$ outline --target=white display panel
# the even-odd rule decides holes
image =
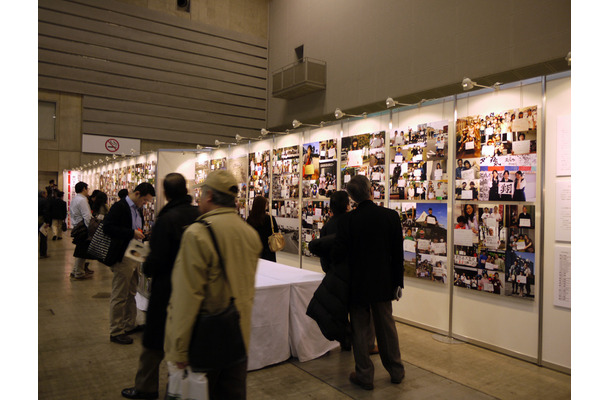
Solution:
[[[542,359],[543,363],[548,363],[568,369],[571,369],[571,344],[572,338],[570,326],[572,321],[570,309],[554,305],[555,293],[555,285],[554,278],[558,267],[555,262],[555,255],[557,242],[560,238],[556,236],[557,224],[556,216],[560,205],[556,202],[558,187],[557,183],[570,181],[570,177],[554,177],[558,174],[557,167],[558,142],[561,128],[558,124],[559,117],[571,116],[571,77],[566,77],[560,79],[547,81],[546,139],[545,144],[546,155],[545,172],[546,180],[545,184],[544,223],[545,238],[544,251],[545,255],[543,268],[545,275],[543,289]],[[561,244],[571,248],[571,244],[563,242]]]
[[[453,332],[458,337],[463,337],[495,347],[499,347],[535,360],[538,355],[538,297],[539,288],[536,286],[534,301],[526,302],[508,297],[496,296],[487,293],[473,292],[460,288],[454,289],[453,308]],[[457,100],[457,119],[475,115],[488,115],[494,112],[536,106],[537,110],[541,110],[542,92],[542,86],[540,82],[527,85],[478,95],[472,95]],[[540,188],[540,175],[536,174],[535,188]],[[535,243],[540,243],[539,229],[536,233]],[[539,265],[539,252],[535,256],[535,265]],[[539,226],[538,217],[534,226]]]

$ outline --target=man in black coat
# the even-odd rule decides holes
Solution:
[[[122,393],[123,397],[135,399],[142,398],[158,398],[159,366],[164,357],[163,349],[168,305],[171,293],[171,276],[173,265],[179,249],[183,232],[200,214],[198,207],[191,205],[193,199],[187,193],[186,180],[180,173],[170,173],[165,178],[163,182],[164,195],[168,202],[159,213],[152,231],[150,241],[150,252],[143,266],[143,271],[146,276],[152,278],[149,303],[146,315],[146,324],[144,328],[141,354],[134,387],[123,389]]]
[[[351,198],[358,204],[357,208],[340,219],[333,254],[333,262],[347,261],[350,272],[350,315],[353,351],[356,367],[349,377],[350,381],[368,390],[373,389],[374,367],[369,355],[370,321],[372,317],[382,363],[390,375],[391,383],[399,383],[404,379],[404,374],[395,322],[392,315],[392,300],[399,299],[403,286],[403,259],[402,230],[399,216],[395,211],[375,205],[371,199],[372,195],[371,183],[365,176],[359,175],[350,180],[346,188]]]
[[[55,198],[51,199],[51,214],[52,220],[53,236],[52,240],[62,240],[62,227],[64,223],[67,216],[67,204],[63,199],[64,195],[64,191],[57,191]]]
[[[111,238],[108,256],[109,264],[113,274],[110,302],[110,340],[115,343],[122,344],[133,344],[133,339],[127,335],[138,330],[136,322],[137,310],[135,299],[138,281],[137,262],[131,258],[123,256],[129,244],[132,239],[142,240],[146,237],[142,230],[144,219],[142,212],[142,208],[146,203],[151,201],[155,195],[155,188],[149,183],[145,182],[139,184],[127,197],[113,204],[103,221],[103,232]]]
[[[51,220],[50,205],[48,197],[47,191],[40,191],[38,197],[38,216],[39,242],[39,252],[40,258],[48,258],[47,251],[48,246],[47,241],[47,236],[40,232],[40,228],[45,224],[48,228],[51,224]]]

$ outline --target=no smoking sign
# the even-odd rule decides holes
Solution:
[[[108,139],[105,143],[105,148],[110,152],[115,152],[119,150],[119,144],[118,140],[114,139]]]

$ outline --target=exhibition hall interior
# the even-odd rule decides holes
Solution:
[[[207,196],[205,180],[227,170],[237,183],[236,214],[247,221],[256,198],[262,197],[285,242],[272,261],[258,259],[248,349],[246,389],[249,399],[570,399],[572,395],[571,239],[572,6],[568,0],[519,1],[220,0],[38,0],[37,10],[37,48],[39,232],[37,266],[37,384],[30,388],[41,399],[167,398],[171,392],[168,363],[160,362],[157,394],[149,397],[127,397],[123,389],[133,387],[145,338],[141,331],[109,338],[116,272],[98,258],[87,257],[84,279],[75,267],[72,211],[82,207],[79,182],[88,184],[88,194],[103,192],[108,209],[120,200],[121,188],[132,194],[143,181],[153,186],[156,195],[143,205],[139,226],[147,240],[169,199],[162,182],[170,172],[183,175],[193,206]],[[405,375],[398,380],[388,374],[385,348],[370,353],[375,372],[371,387],[356,378],[353,350],[324,334],[307,309],[328,272],[315,248],[333,219],[331,196],[364,176],[370,184],[371,201],[400,221],[404,289],[391,304]],[[143,256],[130,251],[137,281],[131,289],[139,328],[145,324],[152,289],[150,274],[143,272]],[[41,217],[41,195],[52,206],[58,198],[64,199],[67,215]],[[378,242],[365,242],[363,251],[379,261],[387,258]],[[386,236],[382,230],[359,225],[351,235]],[[88,237],[94,242],[102,226]]]

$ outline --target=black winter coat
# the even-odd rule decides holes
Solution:
[[[375,302],[390,301],[394,299],[397,286],[404,287],[403,237],[399,215],[395,211],[375,205],[371,200],[361,202],[356,209],[348,213],[339,220],[339,227],[332,254],[333,263],[346,261],[349,267],[350,275],[350,302],[361,305],[367,305]]]
[[[262,225],[257,227],[251,225],[257,232],[263,245],[263,249],[260,258],[270,261],[276,262],[276,253],[270,250],[268,239],[272,234],[271,223],[273,223],[273,228],[276,233],[279,232],[279,228],[275,219],[275,218],[269,215],[265,215],[264,221]]]
[[[61,198],[52,198],[51,201],[51,216],[53,220],[65,220],[67,216],[67,205],[65,201]]]
[[[108,252],[109,266],[121,261],[130,241],[134,236],[134,228],[132,225],[132,219],[130,207],[126,200],[123,199],[113,204],[103,221],[103,232],[111,238],[111,242]],[[143,222],[144,218],[141,209],[138,211]]]
[[[315,292],[308,306],[306,314],[316,321],[323,335],[329,340],[335,340],[343,343],[350,333],[348,314],[349,298],[349,271],[347,267],[347,263],[343,262],[333,265],[326,274],[317,290]],[[332,241],[334,235],[323,238]]]
[[[167,315],[167,308],[171,294],[171,276],[175,259],[178,253],[183,232],[200,214],[197,207],[191,205],[192,199],[189,195],[171,201],[161,210],[157,218],[150,237],[150,252],[143,266],[143,273],[147,276],[152,278],[150,296],[146,317],[146,324],[143,334],[143,345],[150,349],[163,350],[165,327]]]
[[[320,262],[322,269],[326,274],[331,267],[331,253],[335,235],[336,235],[338,228],[338,219],[346,214],[342,214],[340,215],[331,217],[326,223],[321,230],[319,239],[314,239],[309,244],[309,249],[312,253],[320,258]],[[331,235],[333,239],[326,239]]]

